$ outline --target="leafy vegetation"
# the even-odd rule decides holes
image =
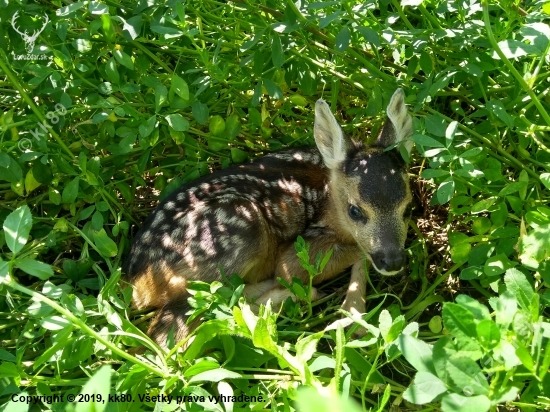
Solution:
[[[98,2],[0,3],[1,138],[0,179],[2,233],[0,237],[0,408],[7,411],[46,410],[292,410],[317,411],[348,410],[435,410],[452,411],[541,410],[550,408],[550,289],[550,88],[550,2],[495,1],[381,0],[377,2],[299,2],[270,0],[131,2]],[[369,139],[381,128],[384,106],[397,86],[404,88],[415,119],[416,153],[410,161],[417,205],[408,248],[410,263],[407,276],[389,279],[369,278],[367,315],[353,319],[338,312],[347,275],[323,287],[328,296],[313,304],[287,303],[279,316],[267,306],[256,316],[240,297],[243,285],[236,275],[223,283],[193,284],[193,314],[207,319],[189,341],[165,352],[141,332],[153,314],[132,311],[130,287],[120,280],[120,268],[136,225],[173,189],[204,174],[283,147],[312,145],[313,102],[321,96],[330,103],[352,137]],[[323,256],[308,257],[307,245],[297,242],[297,251],[312,277],[323,268]],[[306,301],[310,285],[295,283],[287,286]],[[353,333],[360,327],[367,332],[362,338]]]

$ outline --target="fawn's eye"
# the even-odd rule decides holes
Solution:
[[[356,221],[360,220],[364,218],[364,216],[362,212],[358,207],[354,205],[350,205],[348,211],[349,215],[352,219]]]

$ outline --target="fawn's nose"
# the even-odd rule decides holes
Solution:
[[[404,250],[390,250],[388,251],[379,251],[372,254],[371,255],[372,260],[375,267],[378,271],[384,275],[392,275],[396,274],[403,269],[406,258]]]

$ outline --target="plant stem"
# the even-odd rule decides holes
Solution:
[[[83,321],[77,317],[71,312],[61,306],[56,302],[37,292],[27,288],[12,280],[10,274],[10,279],[7,284],[11,288],[30,296],[33,300],[45,303],[60,313],[74,325],[82,330],[86,334],[92,337],[101,343],[114,353],[124,359],[141,366],[150,372],[162,378],[167,378],[168,372],[129,354],[119,348],[111,342],[106,339],[97,332],[91,328]]]
[[[33,101],[23,88],[18,79],[4,60],[5,56],[3,52],[0,55],[0,68],[6,75],[13,85],[19,92],[24,101],[27,103],[33,112],[43,124],[48,124],[47,120],[44,115],[40,111]],[[74,159],[74,155],[70,150],[65,144],[61,138],[53,129],[49,128],[49,132],[54,138],[61,147],[69,156],[69,160]]]
[[[518,72],[502,51],[496,40],[492,31],[491,24],[489,17],[488,0],[482,0],[483,17],[488,38],[493,48],[507,68],[508,68],[516,80],[521,86],[526,93],[530,96],[533,102],[539,111],[540,114],[548,125],[550,125],[550,116],[547,112],[534,92],[524,79],[522,75]]]

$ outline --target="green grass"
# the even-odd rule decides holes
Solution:
[[[277,411],[390,410],[458,411],[543,410],[550,408],[550,258],[550,53],[549,2],[427,1],[331,2],[174,0],[150,6],[146,2],[0,3],[0,217],[4,230],[0,235],[0,410],[125,410],[273,410]],[[256,317],[240,297],[243,285],[236,276],[223,283],[194,283],[192,304],[196,315],[206,319],[185,350],[163,351],[143,333],[152,314],[131,310],[131,290],[121,279],[120,269],[135,230],[160,199],[180,185],[215,170],[282,148],[312,145],[313,103],[323,96],[351,136],[368,140],[380,129],[389,98],[397,87],[404,88],[414,120],[415,152],[409,162],[416,204],[408,242],[409,266],[407,276],[393,279],[369,278],[366,316],[351,321],[338,311],[348,273],[322,287],[327,297],[316,303],[288,304],[278,316],[266,307]],[[35,60],[25,60],[26,44],[21,33],[43,30],[35,41]],[[308,285],[291,284],[296,294],[308,297]],[[357,326],[369,331],[362,339],[352,335]],[[304,260],[305,245],[297,245]]]

